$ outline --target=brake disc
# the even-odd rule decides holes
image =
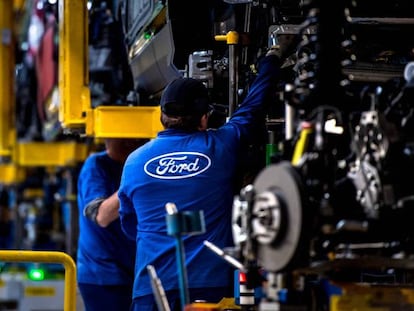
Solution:
[[[260,266],[269,271],[274,272],[282,271],[296,265],[298,260],[306,253],[306,247],[302,247],[305,241],[304,216],[302,202],[300,178],[298,174],[289,162],[285,161],[277,164],[270,165],[260,172],[254,183],[254,187],[256,195],[252,212],[252,234],[257,243],[257,259]]]

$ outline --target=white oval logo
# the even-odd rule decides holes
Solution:
[[[195,176],[207,170],[211,164],[211,159],[207,156],[201,153],[195,152],[175,152],[158,156],[147,161],[144,167],[144,171],[149,175],[155,178],[164,179],[181,179]]]

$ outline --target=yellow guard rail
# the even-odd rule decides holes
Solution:
[[[55,263],[59,263],[63,265],[65,269],[64,308],[65,311],[76,311],[76,286],[77,282],[76,277],[76,266],[74,260],[67,254],[63,252],[57,251],[41,251],[19,250],[0,250],[0,260],[11,262],[34,262]]]

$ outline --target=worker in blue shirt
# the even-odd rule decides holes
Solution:
[[[136,251],[135,243],[127,239],[121,229],[119,217],[119,203],[117,192],[119,185],[123,166],[128,154],[148,140],[134,139],[124,139],[112,138],[105,140],[105,150],[93,153],[85,160],[78,177],[78,192],[77,196],[79,211],[79,232],[77,258],[77,282],[86,310],[91,311],[103,310],[108,311],[128,311],[131,304],[131,299]]]
[[[211,108],[207,90],[201,81],[190,78],[180,78],[171,82],[165,89],[161,97],[161,122],[165,129],[159,132],[156,138],[134,151],[128,158],[124,167],[119,190],[121,224],[125,234],[137,243],[137,252],[132,311],[156,311],[157,307],[152,290],[150,277],[147,271],[147,266],[152,265],[160,279],[170,305],[171,310],[180,310],[180,296],[179,279],[175,253],[175,239],[168,235],[166,220],[166,204],[170,202],[175,204],[179,212],[188,211],[204,211],[205,234],[183,236],[189,297],[190,301],[200,300],[215,303],[226,297],[233,297],[233,267],[202,244],[206,239],[222,249],[233,245],[231,219],[236,169],[242,146],[253,140],[253,129],[264,120],[265,103],[269,103],[276,91],[280,68],[280,59],[272,49],[261,61],[258,74],[245,99],[227,122],[217,129],[206,129]]]

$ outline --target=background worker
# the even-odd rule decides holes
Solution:
[[[175,250],[175,239],[167,234],[165,205],[169,202],[175,203],[179,211],[194,211],[203,210],[205,219],[206,233],[183,237],[184,244],[190,301],[203,300],[215,303],[226,297],[233,297],[233,267],[202,244],[205,239],[223,249],[233,245],[231,218],[234,190],[233,186],[237,162],[243,146],[253,139],[253,129],[259,124],[263,124],[265,107],[275,95],[280,66],[280,58],[271,52],[260,62],[259,73],[245,99],[227,123],[217,129],[207,131],[207,124],[211,108],[207,89],[201,82],[190,78],[180,78],[170,83],[163,92],[161,99],[161,121],[165,129],[158,133],[157,137],[132,153],[128,158],[125,164],[118,194],[120,199],[120,214],[123,231],[132,239],[136,240],[139,251],[137,255],[132,310],[149,311],[157,310],[146,265],[153,265],[164,288],[172,310],[180,310],[180,293]]]
[[[78,285],[85,307],[86,311],[111,310],[117,311],[130,310],[136,248],[136,244],[128,240],[121,230],[119,215],[119,203],[117,192],[124,163],[128,155],[148,140],[112,138],[105,140],[105,150],[91,154],[85,161],[81,169],[78,180],[79,232],[77,260],[77,277]]]

